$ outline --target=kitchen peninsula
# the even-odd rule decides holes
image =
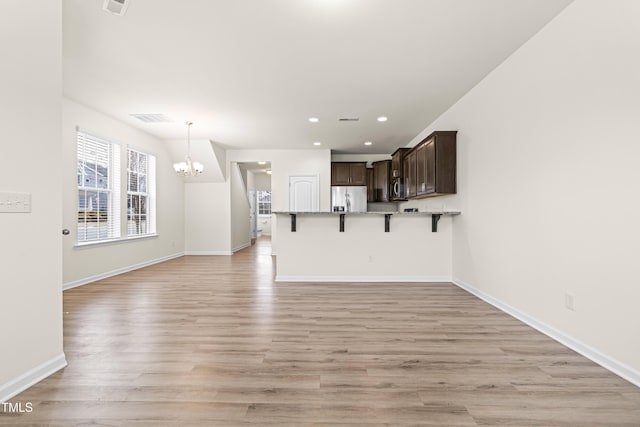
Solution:
[[[460,211],[446,210],[447,211],[406,212],[273,212],[277,217],[277,268],[276,281],[353,281],[400,282],[451,281],[451,254],[453,217]]]
[[[435,131],[412,148],[398,148],[387,160],[374,161],[369,169],[366,161],[332,161],[331,166],[331,212],[311,212],[289,211],[275,212],[277,241],[276,262],[277,268],[276,281],[326,281],[401,282],[452,281],[452,234],[453,218],[461,212],[452,210],[417,211],[387,212],[371,211],[372,203],[383,203],[397,211],[398,207],[394,202],[456,194],[456,131]]]

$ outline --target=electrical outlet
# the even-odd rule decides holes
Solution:
[[[574,303],[575,295],[571,293],[567,292],[565,294],[565,306],[568,310],[575,311],[575,307]]]
[[[0,212],[7,213],[27,213],[31,212],[31,194],[27,193],[16,193],[2,192],[0,195]]]

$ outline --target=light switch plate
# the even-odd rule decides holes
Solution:
[[[567,292],[565,294],[565,306],[568,310],[575,311],[575,295],[571,293]]]
[[[27,213],[31,212],[31,193],[16,193],[0,192],[0,213]]]

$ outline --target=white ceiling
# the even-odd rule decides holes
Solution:
[[[389,153],[411,141],[414,137],[570,3],[566,0],[131,0],[125,17],[114,16],[102,10],[103,0],[64,0],[64,95],[163,139],[186,139],[185,120],[192,120],[191,138],[207,139],[231,148],[311,148],[314,141],[322,141],[322,147],[345,153]],[[168,124],[145,124],[129,116],[134,113],[164,113],[176,121]],[[359,123],[338,123],[339,117],[360,117]],[[390,118],[385,124],[375,121],[381,114]],[[319,117],[319,123],[308,123],[308,117]],[[368,140],[374,143],[370,148],[362,144]]]

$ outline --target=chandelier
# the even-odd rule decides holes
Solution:
[[[192,161],[190,154],[190,127],[193,123],[187,120],[186,125],[188,126],[187,135],[187,154],[184,161],[177,163],[173,165],[175,172],[181,176],[196,176],[202,173],[204,169],[203,163]]]

